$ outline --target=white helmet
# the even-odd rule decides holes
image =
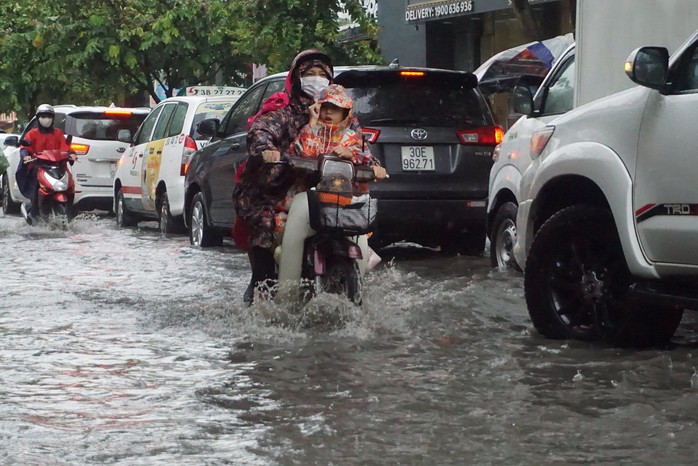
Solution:
[[[54,117],[55,113],[54,109],[51,105],[47,104],[42,104],[37,107],[37,109],[35,113],[36,116],[43,115]]]

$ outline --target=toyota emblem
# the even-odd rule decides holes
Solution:
[[[416,140],[424,140],[426,139],[428,134],[426,130],[420,128],[416,128],[411,131],[411,137]]]

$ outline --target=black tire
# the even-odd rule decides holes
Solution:
[[[223,242],[223,236],[208,225],[208,215],[205,208],[205,204],[203,195],[200,191],[194,197],[188,213],[189,236],[191,245],[198,247],[206,247],[221,246]]]
[[[20,204],[15,202],[12,197],[8,179],[6,172],[2,177],[2,204],[3,210],[5,214],[14,214],[19,213],[20,209]]]
[[[443,255],[450,256],[457,254],[468,256],[478,257],[482,255],[484,251],[486,242],[486,233],[483,228],[481,231],[477,230],[450,236],[443,240],[441,244],[441,251]]]
[[[124,200],[123,191],[119,189],[116,196],[116,206],[115,215],[117,227],[121,228],[133,226],[137,225],[137,219],[128,210],[125,204]]]
[[[69,212],[70,210],[67,204],[62,203],[58,203],[53,206],[53,214],[56,220],[60,222],[60,223],[63,228],[67,228],[69,221]]]
[[[521,270],[514,257],[513,252],[513,247],[516,236],[516,218],[518,209],[517,205],[511,202],[507,202],[500,206],[495,215],[492,225],[490,240],[490,263],[493,268],[497,268],[501,270],[512,269],[520,272]]]
[[[362,278],[356,260],[344,257],[332,257],[327,259],[325,273],[321,276],[320,281],[321,290],[328,293],[346,296],[351,301],[357,305],[361,305],[362,299]]]
[[[162,236],[167,236],[173,234],[182,233],[185,231],[183,221],[181,217],[174,218],[170,211],[169,200],[166,192],[162,194],[158,210],[159,216],[159,227]]]
[[[526,264],[524,279],[525,297],[531,319],[538,332],[550,339],[602,340],[613,345],[640,347],[664,345],[668,343],[680,322],[684,310],[670,307],[644,305],[629,297],[628,290],[632,278],[626,264],[612,215],[607,209],[589,205],[574,205],[558,212],[546,221],[534,237]]]

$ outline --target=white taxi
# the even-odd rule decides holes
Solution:
[[[136,225],[140,220],[158,220],[162,234],[183,231],[184,179],[189,161],[194,152],[209,143],[209,138],[201,135],[197,130],[199,122],[205,119],[216,118],[220,120],[237,99],[239,95],[217,96],[213,97],[204,95],[173,97],[165,99],[154,108],[133,136],[125,130],[119,134],[119,140],[131,142],[131,146],[121,157],[117,165],[113,186],[115,218],[119,227]]]

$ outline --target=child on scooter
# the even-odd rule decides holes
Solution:
[[[315,104],[309,107],[310,119],[309,123],[303,127],[291,147],[290,154],[294,156],[316,158],[324,154],[331,154],[342,158],[351,160],[355,165],[372,164],[376,179],[382,179],[386,177],[386,170],[376,163],[365,144],[361,133],[351,128],[353,103],[347,91],[342,85],[332,84],[318,93]],[[302,181],[297,181],[291,188],[286,196],[277,206],[277,213],[275,218],[277,242],[281,239],[291,201],[297,193],[307,191],[309,187]],[[358,187],[360,192],[367,192],[367,186]]]

